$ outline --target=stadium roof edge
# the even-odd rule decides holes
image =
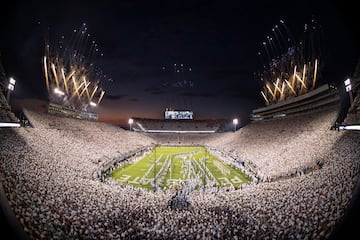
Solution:
[[[329,85],[327,84],[325,84],[307,93],[294,98],[289,99],[281,102],[264,107],[252,110],[253,114],[257,114],[261,112],[267,111],[281,107],[292,103],[296,103],[297,102],[305,99],[318,94],[326,91],[329,89]]]

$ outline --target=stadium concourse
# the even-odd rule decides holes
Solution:
[[[236,132],[193,135],[183,135],[183,144],[200,144],[225,152],[242,160],[255,173],[259,180],[233,191],[215,188],[205,188],[193,191],[186,197],[190,208],[173,210],[167,204],[176,194],[175,190],[153,192],[120,184],[108,179],[104,183],[93,175],[110,159],[126,156],[129,152],[153,146],[164,140],[164,135],[127,131],[105,123],[61,117],[39,112],[24,110],[33,127],[12,128],[0,129],[0,177],[9,206],[28,239],[251,239],[320,239],[331,238],[351,202],[359,178],[360,138],[359,133],[344,131],[330,131],[331,127],[338,114],[338,107],[320,109],[300,115],[285,118],[250,123]],[[178,137],[166,135],[166,141],[173,145],[179,144]]]

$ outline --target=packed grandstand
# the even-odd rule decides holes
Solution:
[[[345,101],[344,93],[332,84],[320,84],[318,77],[320,59],[315,52],[307,59],[303,59],[305,48],[290,48],[280,61],[272,61],[271,67],[263,69],[261,76],[265,82],[261,93],[265,101],[265,107],[253,110],[250,123],[235,129],[228,120],[192,120],[192,113],[183,120],[133,118],[129,130],[99,121],[92,108],[100,104],[105,92],[98,80],[94,81],[93,67],[79,60],[82,54],[66,55],[63,60],[46,44],[43,60],[44,75],[49,101],[45,109],[21,108],[22,120],[15,116],[9,103],[9,92],[0,84],[0,123],[7,127],[0,128],[0,193],[1,213],[18,238],[27,239],[239,239],[326,239],[332,237],[354,199],[359,180],[360,164],[360,134],[354,131],[341,131],[340,127],[347,124],[360,124],[360,84],[354,84],[350,103]],[[137,160],[158,146],[199,146],[216,155],[223,161],[241,170],[251,179],[235,188],[209,184],[189,190],[183,186],[172,188],[157,188],[155,173],[153,191],[117,181],[110,177],[113,170]],[[353,80],[359,82],[360,70],[358,65]],[[0,83],[6,77],[0,69]],[[199,166],[203,170],[205,180],[207,168]]]
[[[327,88],[328,93],[316,100],[316,108],[308,108],[301,104],[295,105],[303,109],[292,116],[277,111],[276,117],[254,121],[236,131],[207,133],[170,133],[142,131],[130,131],[105,123],[61,116],[27,109],[22,110],[33,127],[7,128],[0,129],[0,174],[2,186],[10,208],[21,230],[28,239],[308,239],[320,239],[329,238],[339,222],[351,200],[358,182],[360,165],[360,138],[357,132],[330,130],[338,119],[341,106],[339,98]],[[208,187],[190,191],[186,197],[186,208],[177,209],[171,208],[168,203],[175,200],[178,192],[174,189],[151,191],[119,183],[102,174],[112,170],[119,161],[129,161],[137,154],[156,145],[167,145],[178,146],[201,145],[242,161],[252,179],[250,183],[244,184],[238,189]],[[8,116],[11,109],[1,95],[1,116]],[[151,120],[151,126],[158,129],[164,122]],[[263,109],[253,113],[269,113],[270,109]],[[184,126],[196,129],[195,123]],[[178,123],[174,122],[172,128],[177,128]],[[311,100],[307,107],[315,104]],[[145,121],[137,119],[140,123]]]

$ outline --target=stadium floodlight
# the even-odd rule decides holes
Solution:
[[[91,106],[96,107],[97,105],[97,104],[91,101],[90,104]]]
[[[57,88],[54,88],[54,93],[60,96],[66,95],[65,94],[65,93]]]
[[[349,94],[350,100],[350,104],[351,106],[353,102],[352,87],[350,78],[347,78],[344,82],[345,88],[347,93],[348,92]]]
[[[16,80],[14,78],[10,77],[9,79],[8,90],[13,91],[16,83]]]
[[[238,119],[236,117],[234,120],[233,118],[234,132],[236,131],[236,127],[238,123]]]
[[[346,92],[350,92],[352,89],[351,81],[348,77],[344,82],[345,87],[346,91]]]
[[[132,118],[129,118],[128,122],[130,126],[130,132],[132,129],[132,125],[134,121]]]
[[[351,85],[347,85],[349,86],[346,86],[346,92],[350,92],[352,89]]]
[[[351,81],[348,77],[344,82],[345,86],[347,86],[351,84]]]
[[[16,84],[16,80],[11,77],[10,76],[9,82],[10,84],[15,85]]]
[[[10,99],[10,94],[13,90],[14,91],[15,86],[16,82],[16,80],[14,78],[10,77],[9,80],[7,95],[7,101],[9,105]]]
[[[13,85],[9,83],[8,86],[8,90],[13,91],[14,89],[14,85]]]

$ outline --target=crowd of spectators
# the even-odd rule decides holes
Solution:
[[[203,188],[190,192],[186,199],[188,208],[172,208],[168,202],[175,202],[176,191],[172,189],[154,192],[119,184],[114,181],[101,182],[91,176],[99,167],[98,159],[115,157],[128,151],[156,143],[156,137],[151,137],[147,134],[128,131],[104,123],[57,117],[42,113],[27,111],[26,114],[35,128],[0,129],[0,178],[11,207],[30,239],[323,239],[329,237],[350,201],[359,177],[360,157],[360,137],[358,133],[330,131],[328,123],[335,116],[336,110],[329,110],[293,118],[249,124],[235,133],[215,134],[202,138],[203,143],[216,149],[222,149],[255,166],[263,181],[235,190],[216,188]],[[301,171],[320,162],[321,166],[288,178],[275,180],[277,177],[287,175],[297,170]]]
[[[239,159],[253,166],[259,177],[263,179],[272,179],[292,175],[296,173],[300,174],[306,172],[310,169],[317,168],[322,165],[323,160],[322,156],[330,150],[333,146],[335,141],[341,136],[334,131],[329,130],[337,115],[336,109],[326,109],[316,113],[307,114],[300,116],[293,116],[281,119],[253,122],[235,133],[222,133],[208,141],[208,145],[231,153]]]

